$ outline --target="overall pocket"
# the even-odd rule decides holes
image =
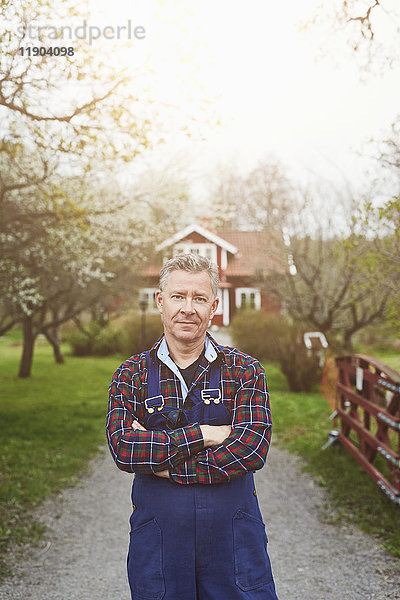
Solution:
[[[156,520],[152,519],[131,531],[128,558],[128,577],[133,597],[142,600],[161,600],[165,593],[165,585],[163,572],[162,555],[162,531]]]
[[[235,575],[235,580],[236,584],[241,590],[246,591],[258,588],[271,582],[273,580],[270,562],[267,551],[267,538],[264,523],[257,518],[242,511],[238,510],[233,518],[234,553]]]

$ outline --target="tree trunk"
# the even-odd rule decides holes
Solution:
[[[353,348],[352,339],[353,331],[349,332],[344,332],[343,340],[345,349],[348,354],[353,354]]]
[[[51,345],[53,349],[54,359],[57,364],[64,364],[65,360],[61,351],[59,337],[57,328],[53,328],[52,333],[48,330],[44,330],[43,333],[48,341]]]
[[[19,378],[28,378],[31,374],[31,370],[33,359],[34,347],[36,336],[34,332],[33,325],[33,320],[31,316],[26,316],[23,321],[23,351],[20,364],[19,373]]]

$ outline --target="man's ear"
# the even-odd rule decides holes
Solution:
[[[155,294],[156,304],[161,315],[162,313],[162,294],[161,290],[157,290]]]
[[[219,297],[215,298],[211,306],[211,310],[210,319],[212,319],[215,314],[216,311],[219,303]]]

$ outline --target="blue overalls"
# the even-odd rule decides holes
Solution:
[[[133,512],[130,520],[131,528],[128,558],[128,577],[133,600],[277,600],[267,549],[267,539],[255,491],[253,473],[247,473],[228,482],[208,485],[198,484],[183,485],[168,479],[150,475],[137,474],[133,482],[132,493]],[[148,372],[146,415],[143,425],[148,429],[167,429],[192,423],[219,425],[232,423],[232,418],[221,397],[219,365],[217,360],[211,363],[209,390],[201,390],[192,385],[186,397],[192,400],[193,408],[180,410],[167,406],[167,399],[161,397],[158,366],[147,352]]]

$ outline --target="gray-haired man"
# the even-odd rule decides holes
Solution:
[[[131,536],[128,559],[128,575],[133,600],[277,600],[267,549],[267,540],[254,485],[253,472],[264,465],[269,446],[271,431],[270,409],[264,370],[257,361],[233,348],[218,345],[206,330],[217,308],[218,268],[207,259],[191,253],[174,257],[164,265],[160,274],[160,288],[155,297],[163,320],[164,334],[149,351],[133,356],[118,368],[111,383],[107,430],[110,449],[118,467],[136,474],[132,490]]]

